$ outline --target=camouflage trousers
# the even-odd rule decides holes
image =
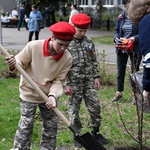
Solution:
[[[82,129],[82,124],[80,120],[79,114],[80,106],[83,98],[86,106],[90,115],[90,127],[95,128],[99,128],[99,127],[101,123],[101,119],[102,119],[100,115],[100,107],[98,95],[97,91],[94,89],[88,88],[90,89],[85,89],[83,90],[84,86],[81,90],[81,87],[73,87],[73,89],[74,93],[70,96],[69,97],[69,116],[70,122],[80,133],[81,127]]]
[[[55,150],[56,144],[57,125],[57,117],[53,110],[50,110],[46,108],[45,104],[30,103],[22,100],[20,100],[20,105],[21,115],[20,119],[16,133],[14,141],[14,147],[12,148],[19,150],[30,150],[32,133],[33,131],[34,120],[36,111],[36,108],[39,107],[43,123],[42,136],[41,134],[40,150]]]

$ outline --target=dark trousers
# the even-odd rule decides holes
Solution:
[[[20,19],[18,24],[18,28],[19,30],[23,21],[24,23],[24,24],[27,30],[28,30],[28,27],[26,22],[25,19]]]
[[[46,17],[45,22],[45,26],[48,27],[50,26],[50,17]]]
[[[117,67],[118,71],[117,76],[117,91],[121,91],[120,92],[124,91],[124,82],[126,70],[127,60],[128,62],[128,57],[130,57],[131,67],[131,73],[138,71],[139,71],[139,68],[142,57],[142,55],[138,53],[133,53],[131,52],[127,53],[123,53],[120,51],[117,55]]]
[[[31,41],[32,41],[32,39],[34,32],[35,32],[35,40],[38,40],[39,38],[39,31],[31,31],[29,33],[29,37],[28,42]]]

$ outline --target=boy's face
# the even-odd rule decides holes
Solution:
[[[83,38],[85,36],[87,29],[82,29],[75,27],[76,32],[75,35],[77,38]]]
[[[71,41],[67,41],[56,39],[54,37],[52,38],[53,40],[53,47],[56,52],[56,53],[60,54],[61,53],[67,49]]]

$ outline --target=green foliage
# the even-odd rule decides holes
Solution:
[[[110,8],[108,8],[110,9],[106,8],[103,7],[102,16],[102,20],[105,20],[109,18],[111,20],[116,20],[119,14],[121,14],[123,10],[121,10],[123,9],[118,6]]]
[[[97,49],[97,56],[97,57],[99,61],[98,66],[99,71],[100,75],[100,78],[101,84],[106,85],[114,84],[113,83],[111,80],[111,75],[107,73],[107,69],[106,58],[107,54],[106,56],[105,51],[104,49],[102,53],[99,53]]]
[[[95,10],[91,7],[86,7],[85,9],[84,7],[84,12],[88,15],[92,17],[94,17],[95,13]]]

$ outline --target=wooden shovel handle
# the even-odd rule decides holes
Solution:
[[[48,98],[36,84],[34,81],[33,83],[33,81],[28,75],[17,62],[15,65],[16,68],[24,77],[32,86],[38,93],[43,99],[46,103],[48,100]],[[52,108],[55,113],[60,117],[67,126],[68,127],[70,127],[70,123],[62,113],[55,107],[56,108]],[[7,57],[11,56],[10,55],[4,48],[0,43],[0,49],[5,56]]]

